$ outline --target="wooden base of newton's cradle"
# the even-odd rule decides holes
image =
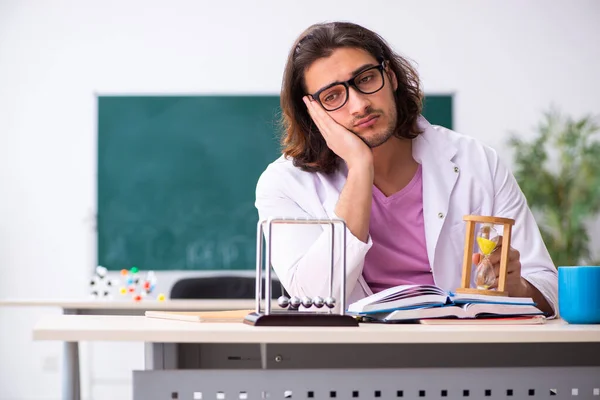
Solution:
[[[359,327],[358,320],[349,315],[343,315],[332,313],[302,312],[297,311],[295,312],[277,312],[266,315],[261,313],[254,312],[247,315],[243,322],[246,324],[254,326],[325,326],[329,327],[342,326],[350,326]]]
[[[511,237],[512,227],[515,222],[513,219],[485,216],[471,215],[467,215],[462,219],[467,222],[465,238],[464,255],[463,260],[461,286],[455,290],[456,293],[463,294],[471,294],[497,296],[509,296],[505,289],[505,285],[507,272],[508,254],[511,244]],[[503,225],[499,278],[497,290],[490,290],[470,288],[472,264],[472,259],[475,237],[475,227],[476,223],[489,223],[495,225]]]

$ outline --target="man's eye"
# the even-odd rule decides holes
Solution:
[[[328,103],[333,101],[337,98],[337,94],[335,93],[331,93],[333,94],[328,94],[324,99],[324,101]]]

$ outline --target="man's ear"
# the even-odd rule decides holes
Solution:
[[[394,93],[396,91],[398,87],[398,83],[397,78],[394,72],[390,67],[390,66],[389,62],[385,62],[385,71],[387,74],[389,78],[393,88]]]

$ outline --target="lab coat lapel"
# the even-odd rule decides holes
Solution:
[[[430,265],[435,274],[435,253],[440,234],[449,208],[450,197],[459,176],[458,169],[452,160],[457,150],[453,143],[440,131],[435,130],[424,118],[420,118],[419,124],[423,132],[413,142],[413,158],[422,165],[423,193],[423,212],[427,251]]]

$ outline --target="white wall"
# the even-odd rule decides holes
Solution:
[[[0,0],[0,297],[74,297],[84,295],[95,258],[94,216],[95,208],[95,95],[99,93],[278,93],[287,52],[295,37],[310,24],[323,20],[344,19],[362,23],[382,34],[395,48],[417,62],[426,92],[455,92],[455,129],[476,137],[497,148],[510,164],[510,154],[504,144],[509,129],[530,136],[541,114],[551,103],[576,116],[600,110],[600,2],[594,1],[368,1],[161,1],[60,1]],[[0,309],[0,400],[59,399],[60,344],[31,342],[31,329],[38,318],[52,309]],[[86,399],[130,399],[130,369],[141,367],[141,346],[125,344],[102,344],[83,347],[83,381]],[[172,279],[163,278],[164,286]]]

